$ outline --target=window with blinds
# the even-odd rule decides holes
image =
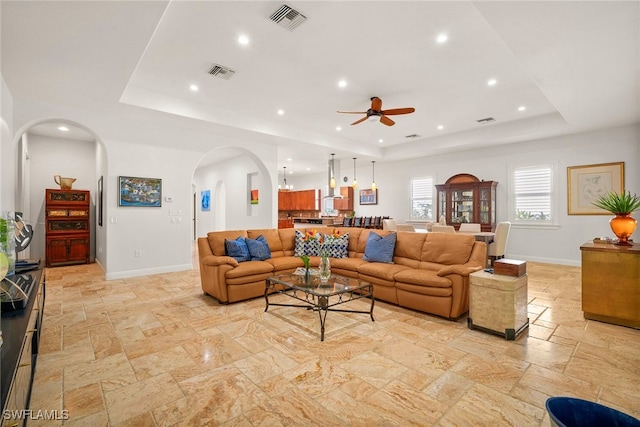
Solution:
[[[433,205],[433,177],[423,177],[421,178],[415,178],[411,179],[411,219],[416,220],[433,220],[434,216]]]
[[[514,182],[514,220],[525,222],[551,222],[552,218],[552,170],[551,166],[537,166],[535,167],[523,167],[514,169],[513,184]]]

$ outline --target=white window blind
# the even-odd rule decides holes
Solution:
[[[514,193],[515,221],[541,221],[550,222],[552,209],[552,196],[551,192],[552,186],[551,180],[552,176],[552,170],[550,166],[540,166],[534,167],[518,168],[514,169]]]
[[[430,177],[425,177],[421,178],[413,178],[411,181],[411,219],[420,220],[432,220],[434,215],[433,208],[433,179]]]

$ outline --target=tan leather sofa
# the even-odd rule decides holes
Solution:
[[[332,272],[351,277],[356,277],[374,284],[374,298],[405,307],[451,319],[459,318],[468,311],[469,274],[484,268],[487,250],[486,243],[475,241],[474,236],[437,233],[398,232],[393,260],[393,264],[364,261],[363,257],[369,233],[374,232],[384,237],[393,231],[354,228],[337,228],[341,233],[349,233],[348,258],[331,258]],[[233,230],[210,232],[206,238],[198,238],[200,270],[203,291],[223,303],[231,303],[264,295],[266,278],[273,275],[291,272],[304,265],[299,257],[294,256],[295,229],[257,229],[253,230]],[[267,240],[272,257],[264,261],[237,262],[234,258],[225,255],[225,239],[234,240],[240,236],[254,239],[262,234]],[[336,228],[313,228],[327,234]],[[319,257],[311,257],[311,266],[318,266]]]

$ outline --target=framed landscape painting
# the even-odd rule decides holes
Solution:
[[[624,191],[624,162],[575,166],[567,167],[568,195],[568,215],[610,215],[610,213],[604,210],[594,206],[592,204],[598,197],[612,191],[620,193]]]
[[[118,179],[119,199],[119,206],[142,207],[161,207],[162,193],[162,180],[157,178],[148,178],[121,176]]]
[[[359,198],[360,200],[360,205],[373,205],[377,204],[377,188],[376,190],[368,189],[367,189],[360,190]]]

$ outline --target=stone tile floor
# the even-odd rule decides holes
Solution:
[[[28,425],[127,426],[219,425],[228,426],[408,426],[493,426],[500,425],[527,426],[550,425],[544,402],[549,396],[567,395],[597,401],[640,418],[640,330],[585,320],[580,307],[580,268],[528,262],[528,289],[530,328],[513,341],[467,329],[466,317],[454,322],[376,301],[374,323],[364,314],[328,313],[325,342],[320,342],[318,314],[298,308],[272,307],[265,314],[263,298],[224,306],[201,292],[198,270],[106,281],[98,264],[46,269],[47,293],[44,324],[31,403],[32,410],[68,410],[68,421],[30,421]],[[367,309],[368,300],[353,301],[355,309]]]

